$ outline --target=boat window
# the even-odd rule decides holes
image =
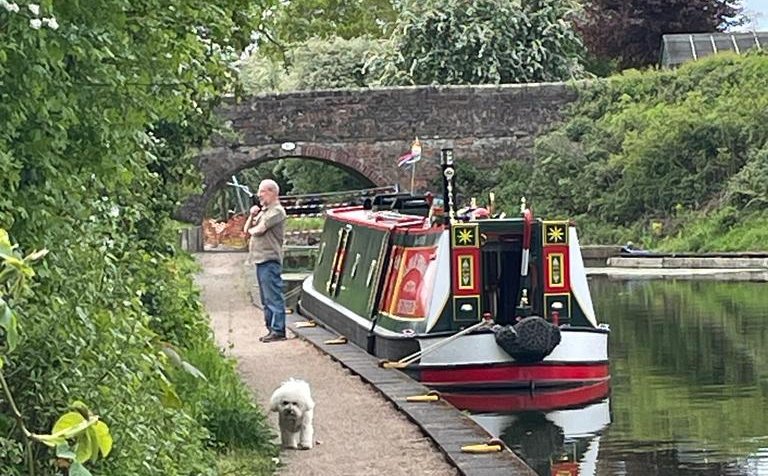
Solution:
[[[340,229],[338,238],[336,250],[331,268],[329,280],[328,279],[327,291],[330,296],[337,296],[341,286],[341,278],[343,273],[351,231],[351,225],[347,225]]]

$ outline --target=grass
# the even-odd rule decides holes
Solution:
[[[220,453],[217,460],[218,474],[221,476],[270,476],[274,474],[277,468],[277,460],[256,451],[244,449],[237,449]]]
[[[286,231],[318,230],[323,228],[324,218],[320,217],[289,217],[286,221]]]

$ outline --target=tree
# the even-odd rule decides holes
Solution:
[[[303,43],[313,37],[323,39],[335,36],[346,39],[364,36],[382,39],[387,33],[387,26],[393,23],[397,17],[397,11],[390,0],[297,0],[288,2],[278,2],[265,12],[265,21],[259,30],[258,41],[260,52],[268,58],[290,62],[285,53],[295,44]]]
[[[368,65],[369,59],[383,52],[385,47],[382,41],[365,36],[348,39],[334,36],[325,39],[313,38],[293,46],[285,52],[289,67],[260,53],[253,54],[242,63],[240,73],[244,91],[254,94],[264,92],[366,87],[376,82],[380,72]]]
[[[373,186],[369,181],[340,168],[339,166],[319,161],[299,158],[283,159],[276,168],[277,172],[281,173],[291,185],[291,194],[297,194],[318,193],[361,189]]]
[[[492,84],[566,80],[580,76],[579,58],[582,51],[581,43],[567,21],[574,5],[570,0],[543,0],[527,2],[521,5],[516,2],[500,0],[449,0],[445,1],[431,0],[423,4],[415,2],[406,6],[395,25],[388,56],[379,56],[379,62],[388,67],[382,80],[387,84]]]
[[[765,92],[768,69],[768,54],[755,51],[745,55],[723,54],[688,63],[675,70],[628,71],[610,78],[585,84],[564,125],[539,138],[536,143],[533,170],[527,187],[537,212],[550,215],[564,214],[591,230],[584,236],[616,243],[644,236],[651,239],[651,222],[664,222],[664,233],[677,234],[693,251],[720,241],[719,249],[764,249],[765,205],[768,201],[768,141],[768,97]],[[710,229],[696,225],[694,213],[719,216]],[[701,232],[698,244],[686,239],[697,229]],[[744,226],[738,234],[733,227],[738,224]],[[731,238],[722,239],[733,231]]]
[[[19,255],[29,255],[26,249],[50,249],[32,287],[14,298],[13,309],[23,309],[24,328],[11,352],[4,332],[0,332],[1,361],[8,388],[0,397],[0,466],[3,475],[59,473],[47,448],[32,447],[23,466],[18,449],[25,439],[18,414],[29,429],[51,428],[73,397],[84,399],[106,418],[115,436],[115,452],[94,464],[96,474],[142,475],[167,474],[216,475],[215,452],[235,421],[242,423],[237,432],[240,445],[270,447],[268,427],[234,373],[234,367],[219,355],[191,279],[193,267],[189,257],[177,250],[178,226],[169,216],[185,195],[202,187],[192,152],[211,136],[217,122],[213,110],[222,95],[233,90],[236,73],[231,66],[261,18],[259,3],[246,0],[168,2],[159,0],[56,2],[48,0],[38,3],[0,1],[0,227],[21,244]],[[175,383],[166,356],[158,351],[159,342],[171,343],[183,352],[192,351],[206,367],[208,392]],[[9,321],[9,302],[0,303],[0,321]],[[12,394],[19,411],[10,412],[8,394]],[[0,282],[9,274],[2,268]],[[8,256],[6,243],[0,253]]]
[[[672,33],[697,33],[722,31],[730,26],[741,24],[744,20],[741,16],[741,2],[737,0],[589,0],[585,2],[583,11],[575,21],[576,27],[591,55],[599,62],[615,61],[620,69],[641,67],[658,63],[662,35]]]

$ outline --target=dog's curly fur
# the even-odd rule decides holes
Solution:
[[[306,381],[292,378],[285,382],[273,392],[270,402],[270,411],[278,412],[282,446],[286,448],[299,449],[312,449],[314,442],[313,416],[315,404],[311,396],[310,387]]]

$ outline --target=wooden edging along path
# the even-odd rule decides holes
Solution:
[[[487,442],[491,437],[482,427],[456,408],[441,399],[433,402],[408,402],[405,397],[426,394],[431,390],[398,370],[379,368],[379,360],[351,343],[339,344],[326,344],[326,341],[337,339],[338,335],[321,326],[309,327],[297,327],[295,323],[305,321],[304,317],[296,314],[289,314],[286,318],[287,327],[300,338],[312,344],[374,387],[429,436],[446,457],[464,476],[494,476],[535,475],[536,473],[508,448],[496,453],[472,454],[461,452],[462,446]]]

